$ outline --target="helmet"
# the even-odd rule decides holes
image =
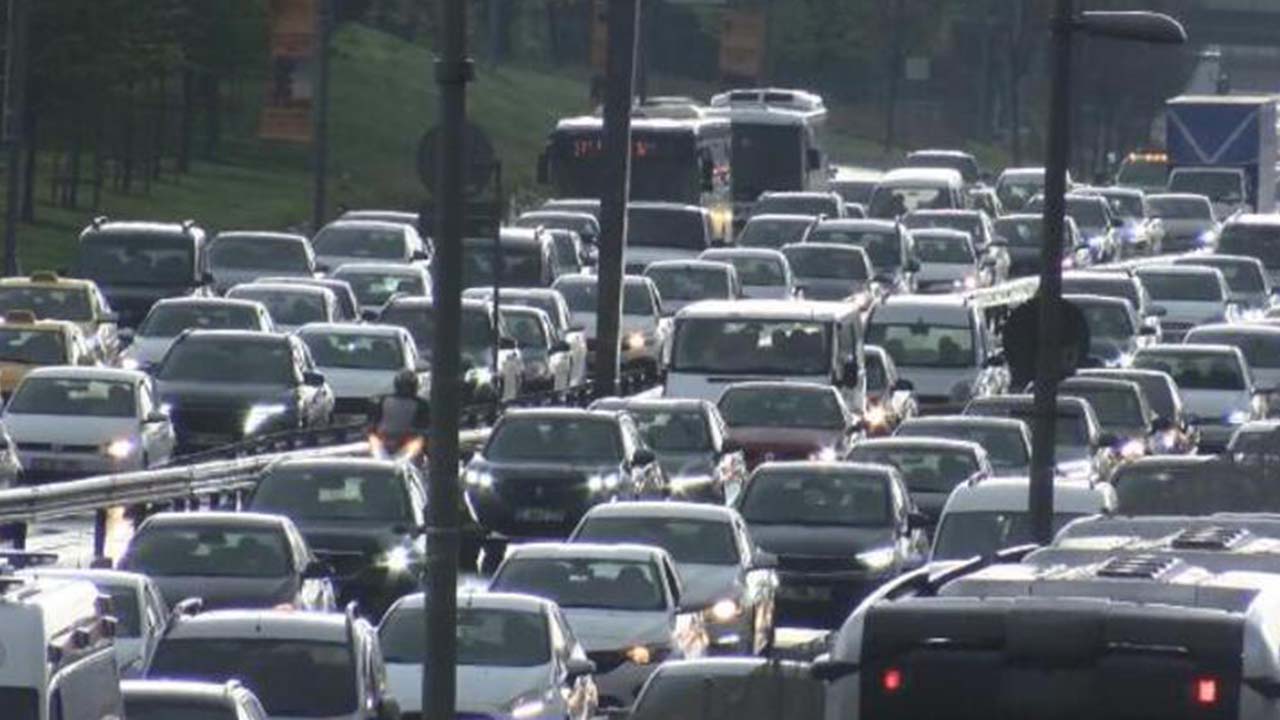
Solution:
[[[417,374],[411,370],[405,369],[398,372],[395,376],[393,385],[395,394],[402,396],[413,397],[417,395],[419,383]]]

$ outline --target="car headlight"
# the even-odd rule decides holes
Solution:
[[[869,570],[876,571],[882,571],[888,569],[893,565],[895,558],[895,552],[893,548],[886,547],[862,552],[857,554],[856,558],[859,563]]]
[[[121,368],[128,370],[137,370],[141,369],[141,362],[137,359],[133,357],[123,357],[120,362]]]
[[[1233,425],[1239,425],[1248,422],[1250,418],[1250,413],[1247,411],[1237,410],[1230,413],[1226,416],[1227,423]]]
[[[647,665],[652,661],[653,655],[648,647],[641,645],[637,645],[631,647],[626,650],[625,655],[631,662],[637,665]]]
[[[825,446],[809,454],[809,460],[824,462],[833,462],[839,459],[839,455],[835,447]]]
[[[869,428],[879,430],[884,429],[888,423],[888,413],[882,405],[873,405],[867,409],[865,416],[865,423]]]
[[[725,598],[718,601],[711,606],[706,612],[706,618],[711,621],[717,623],[728,623],[737,619],[742,613],[742,606],[734,599]]]
[[[258,404],[251,407],[245,418],[243,426],[243,434],[250,435],[261,428],[271,419],[285,413],[287,409],[283,403],[272,403],[270,404]]]
[[[510,705],[510,715],[515,720],[527,720],[543,714],[547,708],[545,702],[539,697],[535,695],[531,695],[518,698]]]
[[[104,454],[115,460],[123,460],[129,457],[133,452],[135,448],[135,444],[132,440],[125,438],[120,438],[104,445],[102,449]]]
[[[709,474],[688,474],[669,477],[668,483],[672,492],[676,494],[685,494],[714,484],[716,480],[714,476]]]
[[[648,340],[645,333],[637,331],[633,331],[625,336],[624,341],[624,348],[628,350],[638,350],[644,348]]]
[[[488,489],[492,487],[494,483],[494,478],[492,474],[483,470],[467,470],[464,476],[467,485],[481,489]]]
[[[588,476],[587,486],[590,491],[595,492],[611,491],[617,488],[620,483],[620,476],[616,473],[600,473]]]
[[[1146,445],[1142,440],[1132,439],[1125,442],[1120,446],[1119,451],[1120,457],[1126,460],[1134,460],[1143,456],[1146,454]]]
[[[385,553],[378,559],[378,565],[383,568],[393,573],[399,574],[408,571],[412,563],[412,556],[410,550],[403,546],[396,546]]]

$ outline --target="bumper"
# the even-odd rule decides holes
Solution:
[[[118,460],[103,455],[96,451],[86,452],[63,449],[59,451],[31,451],[19,450],[18,454],[23,468],[23,478],[30,481],[61,479],[143,470],[141,456]]]
[[[517,499],[507,500],[492,492],[478,493],[468,489],[469,497],[478,519],[486,534],[495,539],[553,539],[566,538],[589,508],[595,504],[585,497],[565,500],[562,504],[533,504]]]
[[[1202,424],[1196,426],[1199,432],[1199,447],[1201,451],[1219,452],[1225,449],[1231,437],[1239,427],[1235,425],[1208,425]]]
[[[856,570],[828,572],[799,572],[782,570],[778,573],[780,583],[777,593],[777,603],[782,614],[790,618],[799,617],[841,620],[867,595],[892,576]]]
[[[602,711],[629,708],[634,705],[635,699],[644,684],[661,663],[653,662],[646,665],[638,665],[628,660],[624,660],[619,664],[604,672],[599,671],[593,676],[599,695],[599,707]],[[599,655],[612,655],[616,653],[588,653],[594,659]],[[598,666],[604,664],[597,661]]]

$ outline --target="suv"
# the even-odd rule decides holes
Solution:
[[[221,294],[236,284],[252,282],[266,275],[312,278],[317,270],[316,259],[309,241],[301,235],[267,232],[236,231],[218,233],[210,243],[208,254],[208,264],[215,290]]]
[[[76,275],[95,281],[116,312],[122,325],[134,326],[146,315],[153,303],[161,298],[194,294],[206,294],[212,280],[207,271],[206,232],[192,220],[172,223],[111,221],[104,217],[97,217],[80,233]]]

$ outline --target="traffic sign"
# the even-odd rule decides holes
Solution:
[[[1035,379],[1039,349],[1040,299],[1038,295],[1014,309],[1007,318],[1003,330],[1005,357],[1012,376],[1012,386],[1017,392]],[[1088,356],[1090,343],[1089,330],[1083,312],[1074,304],[1061,299],[1058,304],[1060,311],[1059,327],[1060,331],[1055,343],[1056,349],[1061,353],[1059,368],[1061,377],[1066,377],[1074,373]]]
[[[479,127],[471,123],[465,123],[463,130],[463,167],[464,183],[467,191],[472,194],[478,194],[487,188],[492,179],[495,162],[495,152],[487,134]],[[437,125],[427,131],[420,140],[417,152],[417,169],[421,182],[431,193],[436,191],[436,171],[440,148],[444,141],[441,126]]]

